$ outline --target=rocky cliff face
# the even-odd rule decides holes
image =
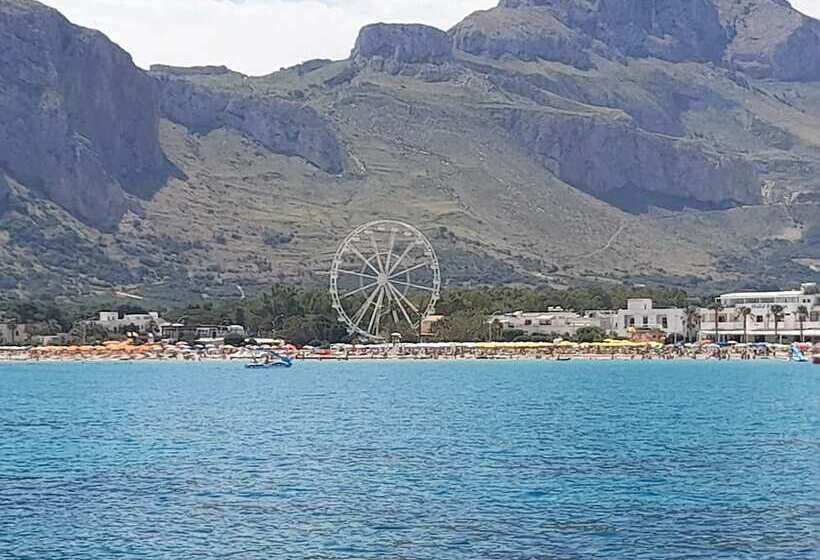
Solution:
[[[380,23],[366,26],[360,32],[351,56],[353,62],[366,63],[378,60],[388,64],[418,64],[423,63],[442,64],[453,60],[453,53],[449,37],[445,32],[429,26],[414,24],[409,25]]]
[[[608,118],[593,114],[585,115],[571,114],[555,111],[515,111],[504,114],[505,125],[522,144],[548,169],[563,181],[629,211],[641,211],[652,205],[663,207],[712,209],[759,203],[761,196],[761,185],[750,162],[737,157],[707,152],[696,143],[649,133],[640,129],[628,118]]]
[[[56,11],[30,0],[2,0],[0,4],[0,144],[0,166],[20,182],[56,202],[87,223],[106,229],[115,226],[127,207],[125,192],[146,196],[162,185],[169,168],[160,148],[158,132],[158,98],[153,81],[133,65],[130,56],[97,32],[73,26]]]
[[[717,8],[711,0],[620,0],[616,1],[594,0],[502,0],[498,9],[525,9],[532,19],[540,19],[545,11],[551,15],[549,26],[555,28],[557,22],[588,37],[596,39],[618,53],[628,56],[638,57],[651,56],[672,61],[692,60],[701,61],[719,61],[727,42],[726,34],[721,24]]]
[[[344,150],[328,122],[314,108],[273,96],[256,96],[199,86],[178,76],[203,75],[199,72],[182,72],[177,70],[171,73],[164,71],[156,73],[162,96],[161,110],[164,118],[183,125],[198,133],[207,133],[217,129],[228,128],[244,133],[275,153],[300,157],[329,174],[343,173],[345,157]]]
[[[786,0],[718,0],[722,20],[732,40],[724,55],[724,62],[729,67],[754,78],[774,79],[788,81],[820,81],[820,22],[807,17],[792,9]]]
[[[526,60],[553,60],[584,68],[589,66],[588,52],[594,51],[604,56],[653,57],[674,62],[691,61],[721,64],[752,77],[790,81],[812,81],[820,79],[820,23],[799,13],[784,0],[503,0],[496,9],[474,14],[450,31],[457,47],[467,52],[496,57],[506,55]]]
[[[590,52],[592,45],[591,38],[575,31],[564,23],[551,11],[541,8],[524,7],[519,9],[501,8],[490,11],[478,12],[470,16],[451,31],[454,45],[457,49],[476,55],[497,58],[507,55],[524,61],[545,60],[556,61],[583,69],[591,68]]]

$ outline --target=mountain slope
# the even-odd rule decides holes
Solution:
[[[58,14],[27,0],[0,0],[0,45],[17,44],[21,32],[3,33],[21,20],[51,22],[72,43],[94,46],[68,49],[98,73],[99,92],[74,95],[59,71],[42,71],[37,91],[98,120],[39,114],[31,104],[14,105],[26,82],[0,70],[0,102],[9,120],[23,120],[30,129],[53,122],[62,127],[47,150],[66,153],[81,144],[93,158],[60,158],[42,170],[21,157],[0,160],[0,253],[6,290],[91,292],[116,286],[162,295],[216,294],[275,280],[322,282],[335,246],[349,229],[372,218],[399,218],[419,225],[433,237],[448,283],[480,282],[569,283],[592,280],[672,283],[703,290],[819,278],[820,186],[816,180],[820,156],[820,77],[812,63],[793,65],[794,49],[818,55],[817,22],[800,15],[780,0],[654,0],[649,11],[644,1],[504,0],[498,8],[473,14],[447,33],[423,26],[377,24],[363,29],[348,61],[315,61],[255,79],[220,67],[135,69],[126,54],[94,33],[68,25]],[[65,51],[46,48],[27,54],[16,47],[4,59],[21,67],[33,56],[44,68],[61,67]],[[41,142],[36,134],[19,134],[14,141],[0,136],[1,153],[22,153]],[[35,44],[51,45],[53,40],[36,35]],[[127,96],[139,91],[139,103]]]

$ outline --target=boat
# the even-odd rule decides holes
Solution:
[[[804,363],[809,361],[797,343],[791,345],[789,352],[790,354],[790,360],[795,362]]]
[[[293,361],[290,357],[273,352],[269,352],[262,358],[254,358],[253,361],[245,365],[245,369],[261,369],[284,368],[289,368],[293,366]]]

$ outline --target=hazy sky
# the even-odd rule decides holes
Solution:
[[[419,22],[447,29],[473,11],[498,5],[498,0],[41,0],[59,10],[75,23],[100,30],[131,53],[136,63],[146,68],[155,62],[183,66],[213,64],[224,64],[235,70],[254,75],[264,74],[314,58],[342,59],[347,57],[362,26],[374,22]],[[820,19],[820,0],[791,0],[796,8]]]

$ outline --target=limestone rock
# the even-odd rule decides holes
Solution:
[[[453,53],[450,39],[446,32],[429,26],[416,24],[388,24],[380,23],[366,26],[360,32],[351,56],[353,62],[364,65],[374,61],[387,64],[443,64],[453,60]]]
[[[732,39],[723,59],[727,66],[754,78],[773,79],[788,81],[820,81],[820,22],[795,11],[785,0],[717,0],[723,22]]]
[[[682,207],[721,208],[742,204],[760,203],[761,186],[751,162],[729,156],[704,151],[701,146],[683,140],[646,132],[636,127],[628,117],[614,118],[553,111],[523,111],[502,112],[502,123],[549,170],[564,181],[593,195],[625,208],[634,204],[633,196],[656,196],[660,201],[678,199]]]
[[[160,148],[158,130],[158,98],[153,80],[134,65],[129,55],[98,32],[72,25],[56,11],[32,0],[1,0],[0,5],[0,165],[10,176],[64,207],[81,220],[108,230],[117,223],[127,208],[125,192],[147,197],[162,184],[170,169]]]
[[[546,11],[554,18],[570,29],[597,40],[627,56],[640,57],[650,56],[672,61],[719,61],[728,41],[726,32],[721,24],[718,9],[711,0],[502,0],[498,9],[525,9],[533,20],[541,18]]]
[[[275,153],[300,157],[329,174],[338,174],[344,171],[344,151],[329,123],[314,108],[276,97],[266,96],[253,96],[200,86],[188,80],[167,76],[159,76],[162,99],[161,108],[163,117],[183,125],[196,132],[205,133],[225,126],[246,134]]]
[[[591,40],[570,28],[548,10],[541,8],[524,8],[520,9],[498,8],[494,10],[476,12],[452,29],[451,34],[455,47],[471,54],[499,58],[505,55],[527,61],[539,59],[555,61],[585,69],[591,66],[590,54]]]

